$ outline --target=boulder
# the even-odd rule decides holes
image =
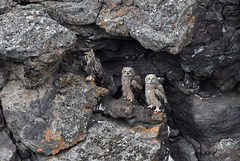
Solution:
[[[1,60],[0,61],[0,89],[5,85],[7,81],[9,76],[8,67],[7,63]]]
[[[5,13],[11,10],[11,8],[15,6],[17,4],[11,0],[1,0],[0,3],[0,15]]]
[[[174,157],[174,161],[198,161],[196,154],[196,152],[192,144],[187,141],[187,140],[182,137],[178,137],[177,140],[172,143],[171,146],[172,151],[173,151],[171,155]]]
[[[58,68],[60,62],[65,49],[69,48],[76,40],[75,34],[57,23],[57,22],[51,19],[46,12],[46,10],[40,5],[34,5],[30,4],[32,5],[22,6],[18,5],[13,9],[9,12],[0,16],[0,22],[1,26],[0,31],[0,42],[1,40],[0,49],[0,58],[4,60],[8,60],[12,61],[17,62],[17,68],[22,68],[21,73],[17,76],[22,79],[25,85],[29,88],[35,87],[42,84],[55,73]]]
[[[65,152],[57,156],[51,157],[38,156],[38,161],[43,161],[49,159],[54,161],[67,160],[75,161],[80,160],[92,161],[115,160],[141,160],[139,161],[161,160],[166,161],[168,157],[168,149],[164,146],[164,139],[167,139],[167,134],[162,138],[163,140],[158,140],[158,134],[164,132],[160,130],[160,126],[158,125],[152,126],[151,128],[147,128],[143,126],[130,127],[123,122],[104,118],[101,116],[95,116],[92,121],[93,125],[89,128],[88,133],[86,140]]]
[[[2,113],[2,108],[0,103],[0,130],[2,130],[5,126],[5,122],[4,117]]]
[[[27,147],[37,153],[42,153],[46,155],[54,155],[60,151],[68,148],[76,144],[80,141],[84,140],[87,134],[87,127],[92,114],[92,108],[97,105],[100,97],[108,93],[108,90],[97,86],[93,83],[86,83],[84,77],[69,73],[67,74],[61,75],[55,80],[52,79],[43,86],[33,90],[26,89],[23,85],[21,81],[12,80],[4,87],[0,93],[0,97],[2,101],[3,114],[4,114],[7,125],[12,132],[16,141],[24,145],[21,147]]]
[[[190,138],[194,139],[197,144],[188,140],[197,150],[199,144],[202,149],[196,152],[198,159],[205,161],[206,160],[213,160],[221,158],[223,160],[227,160],[227,155],[231,150],[223,151],[224,148],[220,149],[216,156],[214,152],[218,151],[219,146],[219,140],[230,139],[231,144],[230,143],[229,148],[233,148],[231,145],[238,145],[240,119],[239,121],[240,113],[239,104],[240,102],[239,97],[239,93],[235,91],[227,92],[221,92],[218,88],[214,87],[212,83],[205,82],[197,93],[188,95],[189,94],[184,94],[181,90],[171,89],[171,91],[168,91],[168,99],[170,104],[172,108],[172,117],[175,125],[179,130],[181,135],[189,135]],[[237,160],[238,155],[234,155],[239,153],[239,149],[237,148],[234,150],[232,149],[232,153],[231,160]],[[184,148],[185,146],[180,147]]]
[[[59,2],[55,1],[51,1],[41,2],[43,5],[48,11],[50,16],[54,19],[61,23],[67,23],[73,25],[86,25],[95,23],[95,21],[101,8],[101,3],[97,0],[90,0],[92,1],[84,0],[69,0],[65,1],[61,1]]]
[[[240,32],[238,29],[240,25],[239,22],[239,14],[240,10],[239,5],[235,4],[237,1],[227,1],[227,3],[222,3],[222,0],[221,3],[216,2],[212,3],[203,4],[203,11],[199,12],[199,17],[196,21],[194,35],[192,41],[192,45],[187,46],[180,54],[182,59],[181,66],[185,72],[194,72],[194,75],[208,79],[210,78],[213,83],[217,86],[223,91],[232,90],[237,83],[239,82],[240,78],[239,62],[240,60],[239,51],[240,53]]]
[[[10,138],[10,137],[3,129],[0,133],[0,160],[3,161],[18,161],[17,152],[16,146],[14,144]]]
[[[195,20],[195,16],[193,15],[195,0],[171,1],[154,1],[144,0],[136,1],[130,0],[126,1],[112,0],[105,0],[96,22],[101,28],[103,28],[112,35],[129,37],[130,36],[140,42],[143,47],[150,49],[156,52],[163,50],[168,51],[173,54],[176,54],[180,52],[184,46],[188,45],[191,41],[191,31],[194,25]]]
[[[145,103],[145,106],[140,105],[137,101],[129,102],[131,101],[126,100],[122,97],[118,99],[115,99],[111,97],[108,96],[103,98],[100,105],[93,109],[97,112],[102,112],[106,115],[109,115],[114,118],[127,120],[128,124],[129,124],[133,126],[142,125],[144,124],[145,126],[150,125],[154,125],[162,123],[167,122],[167,119],[165,113],[159,112],[154,112],[154,109],[149,109]]]

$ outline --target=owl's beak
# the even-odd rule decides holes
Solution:
[[[129,75],[129,72],[127,72],[127,75]]]

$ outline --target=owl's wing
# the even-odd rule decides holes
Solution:
[[[132,77],[131,82],[131,88],[134,95],[135,99],[139,101],[142,97],[142,92],[143,94],[142,89],[142,88],[140,76],[135,75],[135,76]]]
[[[101,80],[103,76],[103,71],[101,63],[99,59],[97,58],[95,58],[95,60],[94,65],[95,65],[94,69],[97,76],[97,78],[98,76]]]
[[[163,100],[165,105],[167,102],[167,100],[163,86],[157,82],[155,83],[157,83],[154,89],[155,94],[156,96],[159,100]]]
[[[135,75],[135,77],[134,75],[131,81],[131,85],[133,88],[137,88],[142,89],[141,79],[139,75]]]

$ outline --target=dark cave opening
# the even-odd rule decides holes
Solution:
[[[118,99],[122,97],[122,86],[120,86],[117,88],[117,92],[111,96],[115,99]]]

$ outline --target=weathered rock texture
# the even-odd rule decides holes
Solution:
[[[76,144],[86,137],[88,123],[92,113],[92,108],[96,105],[99,98],[108,92],[106,89],[85,82],[83,77],[71,74],[61,75],[53,84],[51,81],[43,87],[38,88],[33,90],[25,89],[21,81],[12,80],[4,87],[0,94],[1,96],[3,111],[8,127],[11,130],[16,141],[20,142],[35,152],[43,153],[49,155],[58,153],[60,150],[68,148]]]
[[[143,0],[137,1],[129,0],[125,1],[109,0],[105,0],[101,11],[99,15],[97,20],[97,24],[101,27],[106,29],[106,31],[114,35],[128,36],[130,35],[141,43],[143,47],[154,50],[155,52],[163,50],[163,49],[168,51],[171,53],[176,54],[180,52],[183,46],[185,46],[190,42],[191,38],[190,34],[191,30],[194,25],[195,18],[193,14],[193,8],[196,1],[194,0],[172,1],[149,1]]]
[[[15,160],[17,161],[18,159],[16,150],[17,150],[15,145],[13,143],[8,134],[4,131],[4,130],[0,132],[0,146],[1,144],[0,151],[0,160],[3,161],[11,161]]]
[[[24,160],[116,160],[172,160],[169,152],[175,161],[191,161],[195,160],[206,161],[238,161],[240,152],[239,145],[240,134],[239,130],[240,120],[239,100],[240,84],[240,0],[234,0],[170,0],[137,0],[91,0],[2,0],[0,6],[0,133],[11,147],[4,147],[5,144],[0,144],[0,149],[4,149],[0,156],[11,160],[18,159],[16,153]],[[153,109],[148,109],[144,97],[144,90],[141,98],[135,102],[128,102],[122,99],[121,84],[121,71],[124,66],[130,66],[134,68],[137,74],[141,76],[143,82],[146,74],[154,73],[162,78],[169,104],[165,107],[166,113],[153,113]],[[103,66],[103,82],[96,86],[94,81],[90,82],[85,81],[86,74],[82,62],[82,53],[93,49]]]
[[[63,23],[67,23],[73,25],[86,25],[95,23],[95,21],[101,8],[101,3],[97,0],[90,0],[92,1],[85,0],[81,1],[77,0],[71,0],[63,2],[65,1],[60,2],[54,1],[50,1],[42,2],[43,6],[46,7],[51,17],[59,22]]]
[[[157,138],[159,129],[160,129],[159,125],[155,125],[148,129],[143,126],[138,126],[134,128],[129,127],[126,123],[110,120],[105,119],[101,116],[97,116],[92,119],[92,125],[88,131],[88,135],[85,141],[75,146],[75,147],[64,153],[54,157],[48,157],[38,156],[39,160],[42,161],[49,159],[56,160],[83,160],[90,161],[94,160],[98,161],[111,160],[132,160],[149,161],[154,159],[160,156],[162,160],[167,160],[168,153],[159,153],[158,149],[164,149],[165,147]],[[163,137],[167,140],[167,134]]]
[[[16,3],[15,3],[11,0],[2,0],[0,3],[0,15],[5,13],[9,11],[10,9],[16,5]]]
[[[203,11],[199,13],[200,18],[196,24],[196,31],[193,37],[192,45],[185,48],[181,54],[183,60],[181,64],[183,68],[186,72],[194,72],[194,75],[202,77],[209,78],[222,90],[229,90],[233,89],[235,85],[240,79],[239,63],[240,57],[239,58],[240,46],[240,36],[239,26],[240,28],[239,13],[240,11],[239,2],[233,1],[229,1],[224,3],[215,1],[214,3],[206,4],[202,3],[203,7],[202,9]]]
[[[239,132],[239,119],[238,119],[240,111],[239,106],[239,93],[233,92],[229,92],[223,93],[218,89],[214,88],[212,84],[204,85],[197,94],[191,95],[183,95],[176,91],[168,94],[176,96],[170,100],[171,104],[174,122],[176,126],[185,137],[189,136],[195,140],[193,142],[188,137],[188,141],[193,145],[195,149],[199,149],[195,155],[200,156],[202,160],[214,160],[215,156],[212,152],[214,151],[220,153],[216,144],[218,144],[219,140],[232,138],[233,144],[238,144]],[[233,160],[237,160],[236,154],[239,154],[239,148],[237,148],[232,156]],[[222,158],[219,160],[224,160],[224,157]],[[182,101],[179,101],[180,97]],[[200,148],[199,143],[201,146]]]
[[[71,46],[76,40],[76,36],[70,31],[60,25],[55,21],[50,18],[47,14],[45,9],[40,5],[33,5],[21,6],[17,5],[16,7],[9,12],[0,16],[0,22],[1,26],[0,33],[1,33],[0,40],[0,58],[4,60],[9,60],[17,62],[23,64],[21,74],[20,71],[17,73],[19,78],[24,79],[24,84],[30,88],[43,84],[57,69],[63,54],[64,50]]]

